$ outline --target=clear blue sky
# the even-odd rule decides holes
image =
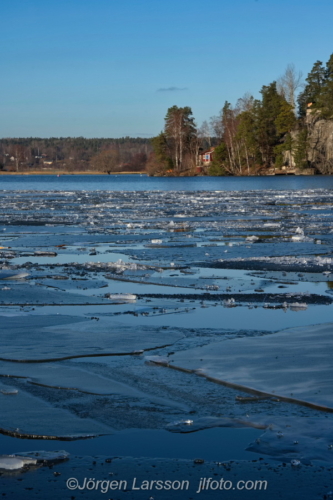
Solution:
[[[3,0],[1,7],[0,53],[1,64],[0,137],[62,136],[109,137],[157,135],[162,129],[167,108],[174,105],[191,107],[198,126],[204,120],[218,114],[226,99],[233,103],[247,91],[258,97],[260,88],[278,78],[284,71],[288,63],[293,63],[306,77],[316,59],[326,62],[333,51],[333,0],[166,0]]]

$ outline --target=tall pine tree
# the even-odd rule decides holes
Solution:
[[[300,117],[304,117],[306,114],[307,105],[311,103],[315,106],[322,90],[326,77],[326,72],[322,62],[318,60],[314,65],[306,80],[308,82],[304,89],[304,91],[299,95],[298,99],[299,113]]]
[[[316,108],[319,109],[323,118],[329,119],[333,118],[333,53],[330,58],[326,64],[325,73],[325,77],[324,82],[322,86],[321,91],[317,99]]]
[[[184,168],[184,161],[187,153],[190,153],[191,149],[191,143],[196,135],[196,128],[192,111],[190,107],[181,107],[173,106],[167,110],[167,113],[165,119],[165,127],[164,132],[167,142],[170,154],[173,161],[173,165],[176,172],[181,172]]]

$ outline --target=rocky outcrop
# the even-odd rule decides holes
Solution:
[[[333,120],[327,120],[320,118],[320,114],[315,111],[308,111],[306,118],[306,124],[308,132],[308,142],[307,155],[310,166],[314,168],[323,174],[333,174]]]
[[[333,174],[333,119],[329,120],[321,118],[319,111],[309,109],[302,127],[299,126],[291,132],[291,136],[293,145],[292,151],[286,151],[283,153],[284,163],[280,170],[274,169],[271,175],[288,174],[300,175],[329,174]],[[296,166],[295,156],[299,147],[305,151],[300,155],[304,162],[304,167]],[[299,140],[304,130],[304,124],[308,133],[303,142]]]

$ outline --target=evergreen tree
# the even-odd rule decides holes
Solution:
[[[256,119],[257,125],[257,140],[259,149],[261,154],[262,163],[266,168],[271,167],[275,160],[274,148],[278,142],[278,136],[276,124],[276,120],[281,110],[281,103],[284,98],[277,93],[276,81],[267,86],[263,86],[261,92],[262,96],[262,100],[260,104],[256,109],[257,113]]]
[[[316,108],[320,110],[323,118],[329,119],[333,117],[333,53],[330,58],[326,64],[325,75],[325,79],[316,103]]]
[[[320,94],[325,81],[326,76],[326,72],[322,62],[318,60],[314,65],[306,80],[308,82],[303,91],[298,97],[299,113],[301,117],[305,116],[308,103],[313,103],[314,107]]]
[[[169,170],[173,168],[172,160],[169,155],[166,135],[162,132],[157,136],[152,138],[151,143],[153,148],[153,152],[150,156],[147,163],[146,168],[148,173],[152,175],[163,175]]]
[[[186,154],[191,154],[191,150],[192,142],[196,135],[196,128],[192,111],[190,107],[185,107],[181,108],[174,106],[167,110],[164,133],[165,135],[175,171],[179,172],[184,169],[184,161],[186,157]]]
[[[280,103],[280,110],[277,116],[275,121],[276,131],[279,136],[282,136],[287,133],[290,132],[295,125],[296,121],[296,118],[293,112],[293,106],[286,101],[287,100],[282,99]]]
[[[219,146],[215,147],[214,152],[213,159],[211,164],[209,168],[209,175],[216,176],[221,176],[226,175],[225,165],[228,160],[228,156],[226,144],[223,141]]]
[[[156,158],[161,164],[163,164],[167,167],[172,167],[172,161],[170,157],[168,155],[168,149],[166,136],[162,131],[159,135],[151,139],[151,141]]]
[[[294,159],[296,168],[302,169],[307,167],[308,165],[307,154],[308,143],[307,138],[307,129],[305,128],[299,132],[297,138],[295,142],[294,153]]]

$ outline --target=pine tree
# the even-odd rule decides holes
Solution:
[[[256,119],[257,123],[257,138],[258,144],[261,154],[263,165],[267,168],[271,167],[274,162],[275,157],[274,152],[274,148],[278,142],[278,135],[276,127],[276,121],[281,109],[281,102],[284,98],[277,93],[276,81],[267,86],[263,86],[261,92],[262,96],[262,100],[260,104],[257,108],[257,115]]]
[[[181,108],[174,106],[167,110],[167,113],[165,119],[165,127],[164,132],[167,142],[175,171],[180,172],[184,167],[184,162],[186,153],[190,153],[192,140],[196,135],[196,128],[192,111],[190,107],[185,107]]]
[[[294,126],[296,122],[296,118],[293,111],[293,106],[286,101],[287,100],[282,99],[280,105],[280,111],[275,120],[276,131],[278,135],[282,136],[287,133],[291,131]]]
[[[167,140],[165,135],[162,131],[158,136],[152,138],[151,143],[153,148],[153,152],[150,156],[148,160],[146,168],[148,173],[151,175],[157,175],[165,174],[169,170],[173,168],[172,160],[169,155],[168,150]]]
[[[323,118],[329,119],[333,117],[333,53],[330,58],[326,64],[325,73],[325,78],[319,95],[317,99],[316,106],[320,111]]]
[[[305,128],[299,132],[295,143],[294,154],[294,159],[296,168],[302,169],[307,167],[308,165],[307,154],[308,143],[307,138],[307,129]]]
[[[326,76],[326,72],[322,62],[318,60],[314,65],[306,80],[308,82],[303,91],[298,97],[299,113],[301,117],[305,116],[307,107],[308,104],[312,103],[316,108],[316,103],[318,98],[320,94],[325,81]]]
[[[223,141],[221,144],[214,149],[214,153],[212,163],[210,167],[209,168],[209,175],[216,176],[221,176],[226,175],[225,165],[228,160],[228,156],[226,144]]]

